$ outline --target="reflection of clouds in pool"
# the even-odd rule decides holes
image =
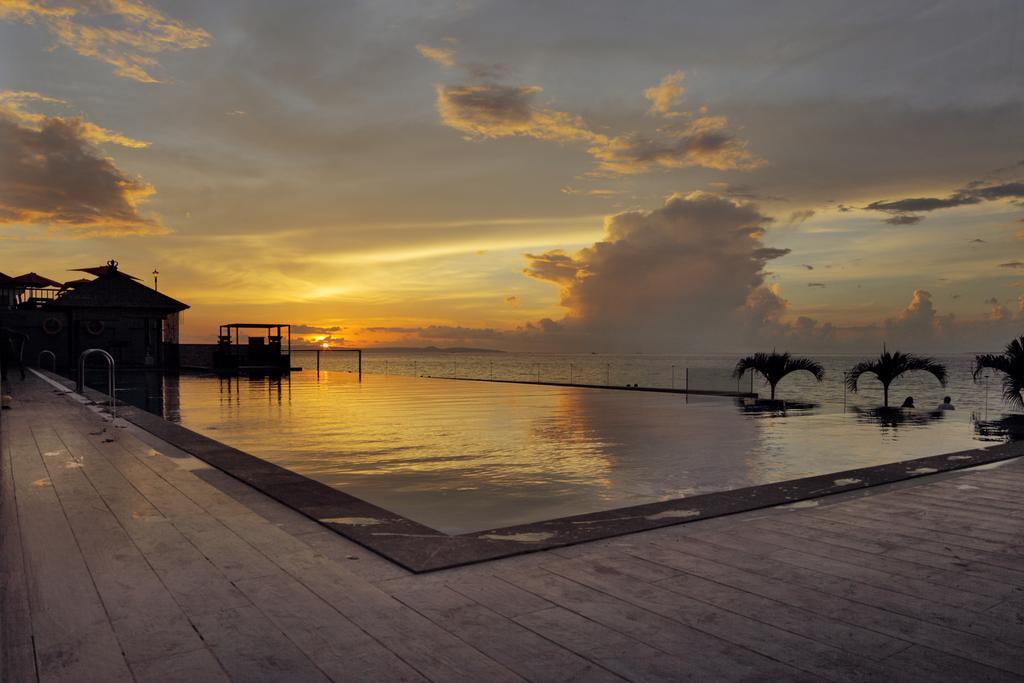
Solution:
[[[279,393],[277,383],[240,378],[232,383],[231,395],[214,379],[184,375],[180,382],[181,425],[204,432],[204,425],[216,424],[211,437],[450,535],[492,529],[799,478],[840,472],[940,453],[961,451],[979,445],[964,415],[953,415],[925,426],[883,432],[877,423],[861,422],[854,415],[821,409],[768,419],[737,411],[731,400],[667,394],[366,375],[361,384],[353,374],[296,373]]]

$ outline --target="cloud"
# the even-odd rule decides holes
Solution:
[[[654,168],[677,169],[689,167],[700,167],[723,171],[730,170],[750,171],[764,165],[764,161],[756,157],[747,150],[747,142],[728,131],[726,118],[718,116],[701,116],[660,128],[657,136],[634,133],[596,140],[588,152],[599,161],[599,170],[613,174],[630,175],[648,172]]]
[[[155,192],[153,187],[140,178],[127,175],[116,166],[113,160],[103,155],[96,144],[104,142],[138,148],[147,144],[111,132],[77,117],[47,116],[26,112],[23,106],[28,101],[55,103],[60,101],[33,93],[16,93],[0,92],[0,157],[5,161],[0,166],[0,224],[44,224],[69,228],[82,235],[100,234],[121,235],[168,232],[158,219],[140,215],[138,206]]]
[[[792,212],[787,221],[787,225],[798,225],[805,222],[814,216],[816,212],[812,209],[809,209]]]
[[[825,288],[826,284],[825,283],[815,282],[809,282],[807,285],[808,287]]]
[[[780,258],[791,253],[792,250],[788,248],[777,248],[765,247],[763,248],[755,249],[753,253],[756,259],[769,260]]]
[[[454,51],[451,47],[434,47],[423,44],[416,44],[416,49],[423,57],[443,66],[450,67],[455,66]]]
[[[970,243],[986,243],[985,239],[976,238],[974,239],[969,240]]]
[[[863,208],[867,210],[884,212],[892,215],[883,222],[894,225],[911,225],[922,221],[923,217],[915,214],[979,204],[984,201],[993,201],[1007,199],[1024,199],[1024,182],[1017,181],[998,183],[990,183],[975,181],[954,192],[946,198],[926,197],[909,198],[891,201],[875,201]]]
[[[602,188],[584,189],[566,186],[559,189],[563,194],[572,195],[579,195],[605,197],[609,197],[621,194],[624,191]]]
[[[892,225],[913,225],[922,221],[924,217],[916,215],[904,214],[895,214],[883,221],[886,223]]]
[[[886,320],[884,324],[884,334],[886,339],[896,343],[928,343],[952,327],[953,321],[953,315],[941,316],[937,313],[932,300],[932,293],[926,290],[918,289],[913,292],[912,299],[905,309],[894,318]]]
[[[999,264],[999,267],[1015,269],[1020,268],[1024,268],[1024,262],[1018,261],[1011,261]]]
[[[679,70],[663,77],[658,85],[652,86],[644,90],[644,96],[652,103],[648,113],[665,116],[678,115],[672,111],[673,107],[680,102],[687,89],[681,85],[685,77],[685,71]]]
[[[29,91],[0,91],[0,111],[19,123],[32,128],[41,128],[50,117],[42,113],[31,111],[27,107],[31,105],[65,108],[69,106],[66,101]],[[150,143],[108,130],[77,116],[77,125],[83,139],[93,144],[110,143],[125,147],[138,149],[149,147]]]
[[[365,328],[367,332],[408,335],[420,339],[436,341],[440,340],[449,342],[486,340],[495,341],[506,340],[510,332],[493,328],[480,328],[445,325],[429,325],[427,326],[395,327],[373,327]]]
[[[291,332],[295,334],[304,335],[318,335],[329,334],[342,331],[342,327],[338,326],[326,326],[328,327],[306,324],[293,324],[291,327]]]
[[[802,267],[809,271],[813,271],[814,270],[814,266],[809,264],[802,264]]]
[[[674,169],[700,167],[716,170],[753,170],[765,164],[747,150],[748,142],[729,131],[726,117],[708,115],[703,110],[697,114],[673,112],[674,121],[651,134],[638,132],[611,135],[594,131],[583,117],[545,106],[537,101],[543,88],[535,85],[505,85],[488,80],[480,83],[435,86],[436,108],[443,124],[465,133],[468,140],[494,139],[508,137],[526,137],[553,142],[586,144],[588,153],[598,162],[597,175],[634,175],[657,169]]]
[[[572,255],[560,250],[526,255],[528,263],[523,272],[529,277],[559,286],[561,305],[567,310],[558,330],[565,343],[575,340],[584,348],[594,347],[628,350],[643,348],[697,348],[709,342],[735,342],[737,331],[760,326],[763,321],[774,319],[787,306],[776,290],[763,286],[765,262],[789,251],[764,247],[760,237],[771,220],[752,205],[705,193],[670,196],[660,208],[650,211],[629,211],[606,218],[604,239]]]
[[[147,83],[161,82],[152,73],[159,65],[155,55],[163,52],[201,48],[209,44],[210,34],[201,28],[189,27],[139,0],[92,0],[88,2],[44,2],[40,0],[7,0],[0,4],[0,19],[42,25],[55,39],[58,44],[73,50],[80,55],[98,60],[113,66],[116,75]]]
[[[480,84],[461,86],[436,86],[437,108],[442,120],[447,125],[465,133],[471,138],[497,138],[513,136],[525,136],[543,140],[563,142],[576,141],[592,141],[602,137],[591,131],[581,117],[537,106],[535,102],[536,96],[543,90],[538,86],[506,86],[495,84]]]
[[[505,297],[505,302],[511,306],[518,308],[520,305],[520,300],[518,296],[514,295],[509,295]]]

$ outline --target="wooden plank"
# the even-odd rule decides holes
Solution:
[[[774,680],[819,680],[814,676],[800,669],[780,662],[662,614],[662,608],[638,604],[617,593],[601,590],[563,576],[544,571],[536,572],[500,572],[501,578],[550,602],[685,662],[684,675],[692,680],[736,680],[753,679]],[[529,623],[529,615],[517,618],[520,623]]]
[[[525,628],[519,624],[484,607],[463,595],[445,587],[439,589],[424,587],[397,594],[397,599],[525,679],[533,681],[591,680],[598,681],[621,680],[603,669]]]
[[[884,669],[862,658],[797,634],[745,616],[716,607],[652,584],[647,584],[621,571],[609,562],[589,563],[571,561],[558,565],[557,572],[564,577],[609,594],[613,594],[635,605],[659,614],[714,636],[815,675],[837,680],[867,681],[877,680],[885,675]]]
[[[450,634],[415,611],[395,600],[368,582],[347,571],[308,548],[302,551],[279,543],[274,560],[293,577],[427,678],[443,680],[466,680],[484,678],[498,680],[518,680],[512,672]]]
[[[825,543],[809,543],[804,539],[781,531],[755,530],[742,528],[733,533],[745,542],[770,543],[779,547],[775,554],[781,556],[796,553],[803,555],[813,555],[823,558],[838,558],[847,563],[878,569],[899,577],[920,578],[937,584],[992,597],[1003,597],[1015,591],[1014,585],[987,577],[966,575],[962,572],[952,571],[884,555],[875,555]]]
[[[265,628],[266,618],[256,607],[249,606],[206,612],[191,618],[196,629],[211,649],[231,679],[239,681],[281,681],[285,680],[316,681],[328,681],[327,676],[318,668],[279,630]]]
[[[577,653],[607,670],[632,681],[710,681],[707,670],[690,661],[673,656],[561,607],[551,607],[544,610],[532,612],[516,617],[516,622],[547,639]]]
[[[163,515],[150,502],[124,473],[113,466],[110,459],[97,459],[89,469],[87,475],[108,506],[188,617],[211,611],[233,607],[250,606],[249,602],[207,558]],[[84,454],[95,445],[80,438],[74,439],[65,428],[58,426],[58,431],[67,447],[74,452]]]
[[[999,518],[989,514],[972,512],[966,509],[954,509],[931,503],[922,503],[914,502],[908,497],[887,500],[884,505],[866,505],[861,501],[849,504],[849,509],[869,509],[875,512],[889,514],[895,516],[903,516],[920,521],[927,520],[941,524],[943,530],[952,530],[961,529],[968,533],[979,531],[993,532],[1019,538],[1021,525],[1019,521],[1011,520],[1004,522]]]
[[[947,547],[978,550],[987,552],[1012,554],[1006,544],[986,540],[911,527],[891,525],[857,517],[832,513],[827,518],[823,515],[813,516],[802,516],[792,519],[790,523],[833,533],[839,535],[876,540],[896,547],[913,545],[928,541],[940,543]]]
[[[647,551],[650,559],[662,560],[664,556],[659,554],[659,548],[675,552],[684,557],[698,558],[768,578],[786,582],[906,616],[929,621],[961,631],[1000,641],[1016,646],[1024,641],[1024,626],[1005,622],[984,612],[971,610],[962,605],[953,606],[924,596],[900,592],[901,582],[895,580],[884,586],[871,585],[840,576],[802,568],[772,559],[766,556],[758,556],[693,539],[678,543],[664,543]],[[676,555],[671,555],[671,560],[680,561]]]
[[[895,671],[916,671],[936,682],[962,683],[966,681],[977,682],[1007,683],[1011,681],[1021,681],[1019,676],[983,665],[971,660],[920,646],[914,646],[890,658],[885,662]]]
[[[91,579],[87,568],[27,426],[19,424],[10,429],[8,436],[27,572],[27,585],[31,610],[38,674],[42,681],[130,680],[131,676],[112,627]]]
[[[202,648],[203,644],[176,603],[84,474],[98,458],[73,457],[50,427],[37,426],[32,429],[37,444],[44,455],[43,461],[90,573],[129,664],[144,660],[184,653]]]
[[[683,590],[689,595],[717,596],[722,592],[712,584],[721,583],[773,599],[829,619],[856,625],[899,640],[903,645],[894,651],[903,651],[910,642],[953,654],[1011,672],[1024,674],[1024,652],[1019,642],[996,644],[987,637],[972,634],[870,606],[799,585],[795,582],[775,579],[672,551],[665,551],[658,556],[659,560],[693,574],[679,576],[658,583],[673,590]],[[875,658],[885,658],[895,653],[879,649]]]
[[[776,545],[754,541],[731,534],[721,533],[712,535],[697,535],[690,537],[686,541],[700,541],[759,557],[764,557],[784,564],[838,577],[844,579],[920,597],[941,604],[984,611],[1004,597],[1000,596],[993,597],[954,589],[914,577],[897,576],[877,568],[848,562],[837,556],[830,557],[798,552],[788,552]]]
[[[285,575],[244,580],[235,583],[241,590],[332,680],[355,680],[420,681],[424,678],[407,664],[290,576]]]
[[[869,509],[840,506],[820,511],[820,517],[827,519],[835,518],[840,520],[857,519],[882,524],[905,533],[918,532],[932,532],[949,537],[986,540],[992,543],[1011,545],[1018,542],[1014,535],[977,529],[966,529],[960,524],[954,528],[929,520],[889,514]],[[960,539],[960,543],[966,542]]]
[[[696,574],[685,573],[660,581],[657,585],[707,603],[751,618],[864,657],[870,660],[880,660],[909,647],[910,643],[899,639],[904,633],[869,629],[876,623],[852,618],[846,613],[840,618],[829,610],[814,609],[816,600],[797,600],[792,597],[787,590],[772,590],[764,576],[755,576],[752,582],[728,580],[720,575],[715,581]],[[830,600],[825,596],[816,594],[817,603],[845,603],[840,600]],[[847,609],[857,607],[846,603]]]
[[[0,681],[28,681],[36,679],[35,657],[32,638],[32,626],[14,484],[11,469],[11,457],[4,428],[0,425]]]
[[[210,650],[205,647],[194,651],[133,664],[132,669],[137,681],[151,681],[155,683],[175,682],[186,683],[225,683],[230,680]]]
[[[551,608],[552,603],[487,573],[461,577],[447,580],[448,587],[469,598],[506,617],[513,618],[533,612]]]

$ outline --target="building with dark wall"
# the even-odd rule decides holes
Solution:
[[[33,283],[39,286],[48,281],[50,285],[31,287],[15,278],[0,279],[0,325],[10,333],[21,335],[18,352],[25,364],[49,367],[50,362],[47,351],[53,354],[56,367],[64,371],[73,370],[81,352],[90,348],[100,348],[110,353],[119,367],[175,368],[178,364],[178,339],[179,315],[189,306],[143,284],[136,278],[120,271],[115,260],[103,266],[79,269],[96,277],[90,280],[83,279],[61,284],[41,278]]]

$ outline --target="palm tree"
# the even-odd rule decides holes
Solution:
[[[884,406],[889,407],[889,386],[896,378],[909,371],[924,371],[934,375],[942,387],[946,386],[947,378],[947,372],[944,365],[935,361],[931,358],[896,352],[889,352],[883,348],[883,351],[877,360],[859,362],[849,371],[846,382],[849,391],[856,393],[858,389],[858,379],[865,373],[874,374],[883,385],[884,401]]]
[[[807,371],[813,374],[816,380],[820,382],[824,376],[824,369],[819,363],[807,358],[793,357],[788,353],[778,353],[774,351],[768,353],[759,352],[739,360],[732,375],[738,379],[748,370],[759,372],[769,384],[771,389],[771,401],[775,400],[777,384],[787,375],[796,371]]]
[[[1012,408],[1019,410],[1024,410],[1024,352],[1024,335],[1007,344],[1004,353],[977,355],[973,377],[975,382],[984,368],[1002,371],[1003,400]]]

